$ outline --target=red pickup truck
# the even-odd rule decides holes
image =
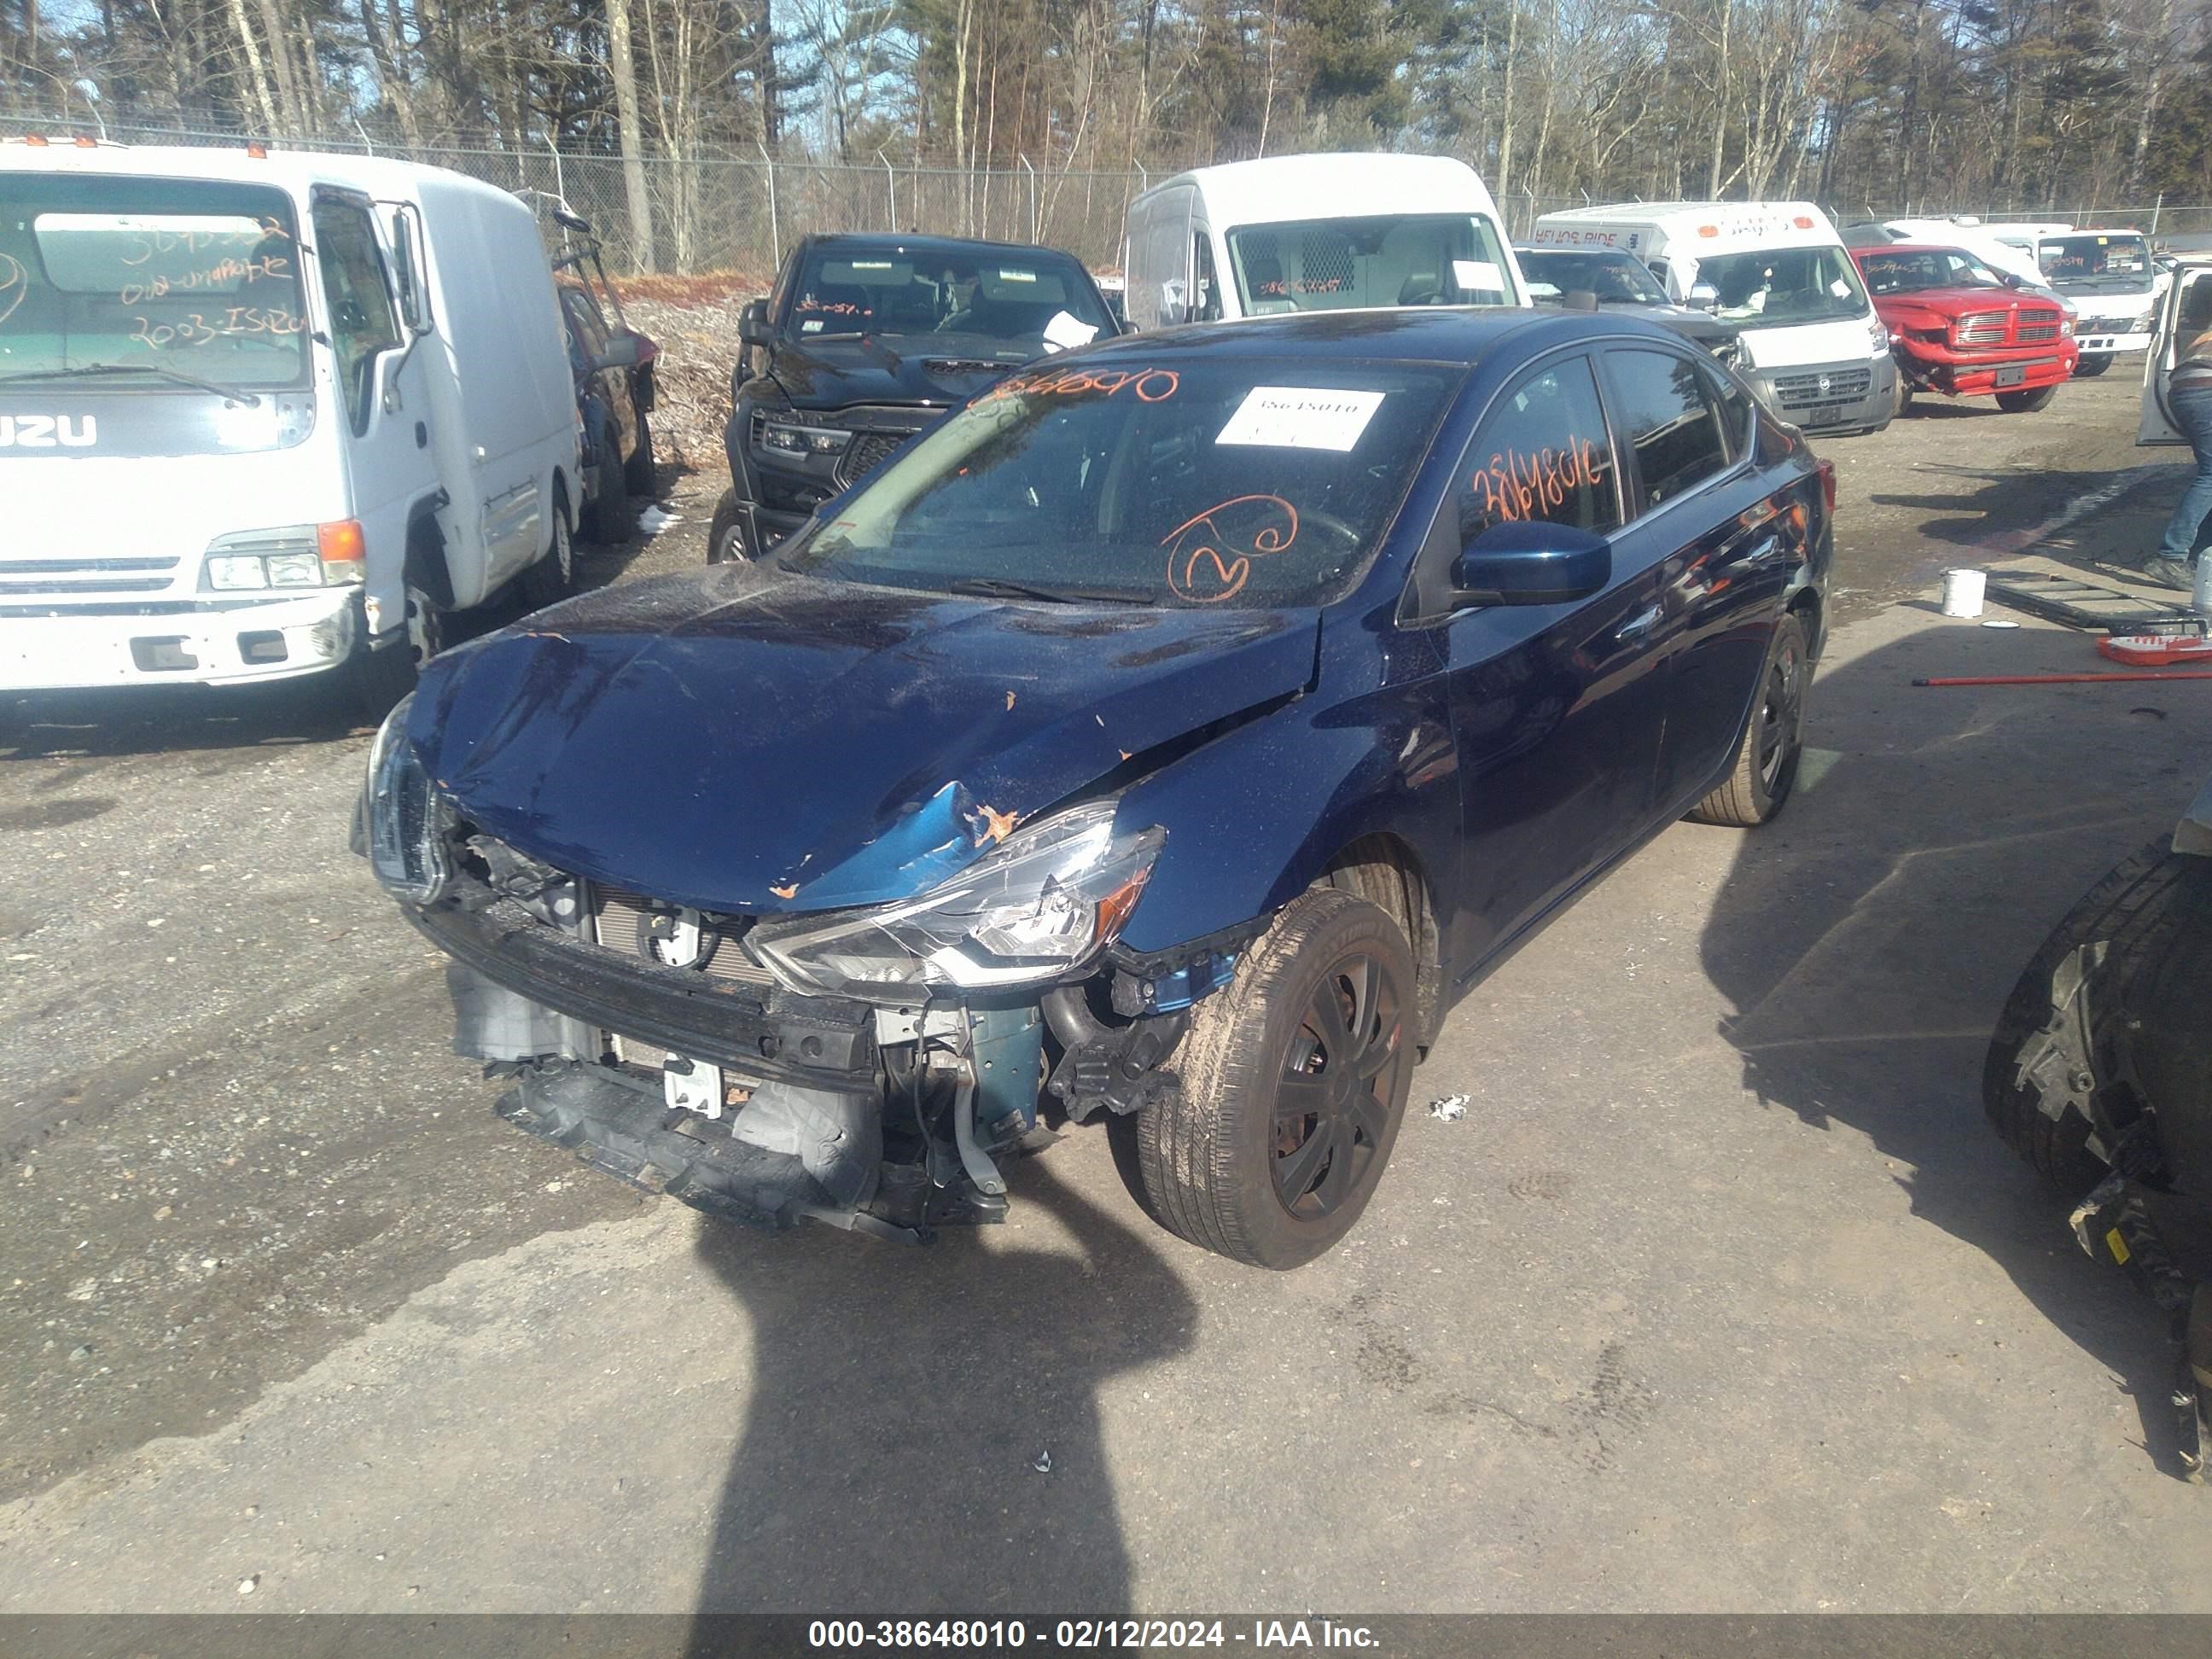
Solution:
[[[2021,289],[2018,279],[2000,274],[1963,249],[1929,245],[1892,244],[1851,250],[1879,316],[1890,331],[1898,376],[1898,412],[1901,414],[1916,391],[1954,397],[1994,395],[2000,408],[2008,411],[2039,410],[2051,400],[2057,386],[2073,374],[2079,356],[2072,319],[2057,301]]]

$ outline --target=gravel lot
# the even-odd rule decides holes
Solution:
[[[2179,484],[2166,455],[2132,448],[2136,388],[2125,367],[2032,416],[1941,409],[1840,443],[1842,632],[1815,690],[1810,787],[1767,835],[1672,829],[1463,1005],[1423,1072],[1394,1171],[1352,1244],[1295,1276],[1258,1275],[1190,1249],[1146,1225],[1089,1131],[1020,1170],[1012,1225],[913,1253],[821,1230],[760,1239],[630,1192],[493,1120],[494,1088],[451,1053],[441,969],[343,848],[368,738],[296,696],[77,708],[0,757],[0,1610],[233,1609],[249,1577],[260,1607],[318,1610],[1302,1607],[1384,1609],[2205,1610],[2212,1509],[2174,1477],[2157,1321],[2123,1281],[2079,1256],[2056,1211],[1983,1126],[1975,1077],[1998,1001],[2050,923],[2098,874],[2172,821],[2212,765],[2211,686],[1915,691],[1912,675],[2094,666],[2081,635],[1942,623],[1926,597],[1943,566],[2039,551],[2079,562],[2147,550]],[[584,561],[590,581],[696,564],[723,468],[696,436],[665,449],[664,530]],[[1454,1125],[1419,1108],[1464,1090],[1475,1106]],[[645,324],[707,356],[716,329]]]

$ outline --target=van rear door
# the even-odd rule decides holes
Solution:
[[[2137,442],[2142,447],[2183,446],[2188,442],[2172,418],[2169,399],[2170,380],[2184,345],[2212,325],[2212,261],[2181,264],[2176,270],[2160,310],[2157,330],[2147,356]]]

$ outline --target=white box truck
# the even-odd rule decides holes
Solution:
[[[394,697],[441,641],[442,619],[523,577],[542,599],[568,584],[578,452],[577,406],[553,280],[532,211],[511,194],[452,173],[390,161],[302,152],[94,145],[34,140],[0,142],[0,692],[352,674],[372,702]]]
[[[1679,302],[1700,306],[1741,326],[1741,367],[1782,416],[1811,433],[1838,435],[1881,430],[1895,414],[1899,386],[1888,336],[1832,222],[1811,203],[1617,204],[1565,210],[1539,217],[1528,240],[1534,246],[1616,246],[1638,256]]]
[[[1128,210],[1125,246],[1126,303],[1130,324],[1138,330],[1294,311],[1452,305],[1526,306],[1530,303],[1494,200],[1477,173],[1455,159],[1375,153],[1346,153],[1274,157],[1191,170],[1164,179],[1134,198]]]

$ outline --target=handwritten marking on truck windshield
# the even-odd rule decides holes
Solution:
[[[120,256],[118,263],[130,267],[143,266],[160,254],[180,251],[193,252],[222,249],[252,248],[270,239],[290,241],[289,234],[273,219],[264,217],[249,226],[220,231],[143,231],[132,236],[132,252]]]
[[[127,308],[149,299],[160,299],[177,291],[191,292],[205,289],[231,289],[256,280],[289,278],[293,275],[292,261],[283,256],[266,256],[242,260],[226,258],[209,267],[169,276],[154,276],[144,284],[124,284],[118,292],[118,302]]]
[[[0,253],[0,324],[4,324],[23,301],[27,291],[27,276],[20,262],[7,254]]]
[[[1167,579],[1172,592],[1193,604],[1219,604],[1235,596],[1249,581],[1252,559],[1287,550],[1299,533],[1297,509],[1283,497],[1256,493],[1229,499],[1189,519],[1162,538],[1161,545],[1168,549]]]
[[[216,313],[192,313],[174,324],[155,324],[143,315],[132,318],[137,331],[131,337],[133,342],[159,351],[177,344],[189,347],[204,346],[219,339],[298,335],[305,330],[302,318],[281,307],[233,307]]]

